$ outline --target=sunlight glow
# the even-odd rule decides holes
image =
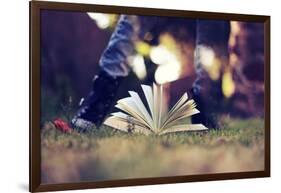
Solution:
[[[161,65],[169,63],[172,60],[176,60],[176,56],[171,52],[163,45],[159,44],[161,45],[154,47],[151,48],[150,57],[153,62],[158,65]]]
[[[231,21],[230,23],[231,27],[231,31],[229,39],[229,47],[232,48],[236,45],[237,42],[235,41],[237,41],[236,38],[239,33],[240,33],[241,29],[240,22],[235,21]]]
[[[135,45],[136,51],[140,54],[144,56],[148,56],[150,52],[150,50],[151,48],[149,44],[144,42],[145,41],[137,41]]]
[[[214,50],[210,47],[204,46],[198,46],[195,53],[196,61],[200,61],[200,64],[198,65],[202,64],[203,68],[207,71],[209,75],[212,80],[218,80],[218,79],[220,76],[221,63],[220,59],[216,57]]]
[[[168,64],[165,64],[158,67],[155,73],[155,79],[158,84],[162,84],[173,81],[177,80],[180,76],[181,72],[181,65],[178,61],[174,60],[176,61],[172,61]]]
[[[129,62],[130,66],[131,66],[133,71],[140,80],[141,78],[141,80],[145,78],[147,74],[145,63],[143,56],[139,54],[137,54],[137,55],[132,58],[131,57],[131,62]]]
[[[181,63],[176,54],[171,51],[164,45],[161,44],[159,45],[151,48],[150,57],[153,62],[158,65],[159,65],[155,73],[155,79],[157,83],[162,84],[176,80],[180,77],[181,73]]]
[[[230,71],[226,71],[223,75],[222,80],[222,89],[224,96],[228,98],[232,96],[234,94],[235,90],[235,84],[232,77],[232,73]]]
[[[208,68],[212,66],[214,63],[215,58],[215,54],[212,48],[204,46],[200,46],[197,50],[198,53],[197,53],[199,57],[201,62],[203,65],[204,66]]]
[[[98,13],[92,13],[88,12],[87,14],[88,14],[90,18],[94,20],[99,28],[104,29],[108,28],[110,25],[110,16],[108,14]]]

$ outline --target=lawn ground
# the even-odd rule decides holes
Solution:
[[[254,171],[264,170],[264,121],[260,118],[244,119],[246,120],[223,117],[221,120],[222,129],[218,130],[212,130],[205,132],[187,132],[168,134],[161,136],[151,136],[133,135],[121,132],[105,126],[86,134],[82,134],[72,131],[68,133],[64,133],[55,128],[53,123],[46,121],[43,126],[41,134],[42,160],[42,183],[59,183],[106,180],[134,178],[153,177],[184,175],[229,172]]]

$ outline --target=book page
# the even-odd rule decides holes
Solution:
[[[160,128],[158,127],[159,117],[159,97],[158,88],[156,84],[154,82],[153,87],[153,105],[154,103],[153,108],[153,112],[155,116],[154,117],[154,125],[156,129]]]
[[[195,109],[196,105],[194,101],[195,100],[191,100],[187,101],[183,104],[175,111],[169,116],[173,119],[175,117],[177,117],[185,114],[194,109]]]
[[[137,93],[132,91],[129,91],[129,93],[131,96],[136,106],[138,107],[139,111],[143,116],[146,120],[146,122],[148,122],[151,127],[153,126],[153,122],[152,118],[148,112],[141,99]]]
[[[128,127],[129,125],[127,121],[116,118],[118,117],[111,116],[105,120],[104,125],[106,125],[121,131],[125,132],[129,132],[129,128]],[[133,133],[139,133],[147,135],[151,134],[151,131],[146,128],[142,127],[138,125],[134,125],[134,128],[130,131]]]
[[[128,119],[130,116],[130,121],[134,122],[133,123],[142,127],[144,127],[150,130],[150,128],[149,128],[144,124],[142,122],[135,118],[130,115],[128,115],[122,112],[114,112],[116,113],[111,113],[112,116],[124,121],[127,121],[128,123]]]
[[[174,113],[166,122],[163,126],[162,128],[168,127],[174,124],[176,124],[176,122],[184,118],[186,118],[198,113],[200,113],[200,111],[195,108],[195,104],[193,100],[189,100],[184,104],[176,111]]]
[[[118,108],[121,110],[122,110],[132,116],[137,119],[141,122],[148,127],[151,127],[150,123],[147,122],[147,121],[138,108],[135,104],[132,98],[131,97],[127,97],[127,98],[122,99],[118,101],[117,100],[117,105],[114,106]]]
[[[204,126],[205,125],[199,124],[183,124],[179,125],[176,125],[164,130],[163,131],[159,133],[159,135],[163,135],[164,134],[176,132],[189,131],[202,131],[207,130],[209,129]]]
[[[187,93],[184,93],[184,94],[177,102],[168,113],[168,114],[164,116],[163,120],[163,124],[161,126],[162,129],[172,117],[173,114],[186,102],[188,98]]]
[[[161,84],[160,86],[159,101],[158,103],[159,105],[158,109],[159,107],[159,115],[158,115],[159,117],[157,127],[157,129],[160,129],[161,127],[162,122],[162,118],[163,114],[162,115],[163,108],[162,110],[163,106],[162,107],[163,103],[163,87]]]
[[[153,120],[155,119],[153,109],[154,104],[153,103],[153,97],[152,88],[149,86],[145,85],[141,85],[143,91],[147,102],[149,107],[150,113]]]

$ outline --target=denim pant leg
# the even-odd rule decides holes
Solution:
[[[204,67],[203,63],[204,59],[204,52],[208,51],[212,52],[217,59],[221,62],[222,66],[226,65],[228,61],[228,54],[229,56],[228,47],[228,42],[230,31],[230,22],[222,20],[203,20],[199,19],[198,21],[197,19],[196,40],[195,56],[194,58],[195,68],[197,77],[193,85],[193,89],[195,93],[209,94],[212,80],[210,79],[208,74]]]
[[[123,77],[128,75],[130,71],[130,68],[128,64],[128,58],[133,55],[135,51],[134,48],[134,43],[138,37],[139,25],[138,17],[130,15],[121,15],[117,25],[113,33],[107,46],[100,59],[99,64],[102,70],[103,70],[113,77],[119,76]]]

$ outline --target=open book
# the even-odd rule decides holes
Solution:
[[[153,84],[153,88],[150,86],[145,85],[141,85],[147,103],[148,109],[146,107],[139,95],[139,94],[133,91],[129,91],[130,97],[128,97],[118,100],[115,106],[122,111],[113,113],[112,113],[110,117],[105,120],[104,124],[106,125],[122,131],[136,133],[141,133],[147,135],[151,134],[155,134],[160,135],[168,133],[184,131],[191,131],[208,130],[205,126],[201,124],[183,124],[179,123],[179,121],[198,113],[200,112],[195,108],[196,106],[194,100],[188,100],[188,96],[185,92],[182,97],[178,101],[169,111],[166,110],[165,105],[165,101],[163,101],[163,87]]]

